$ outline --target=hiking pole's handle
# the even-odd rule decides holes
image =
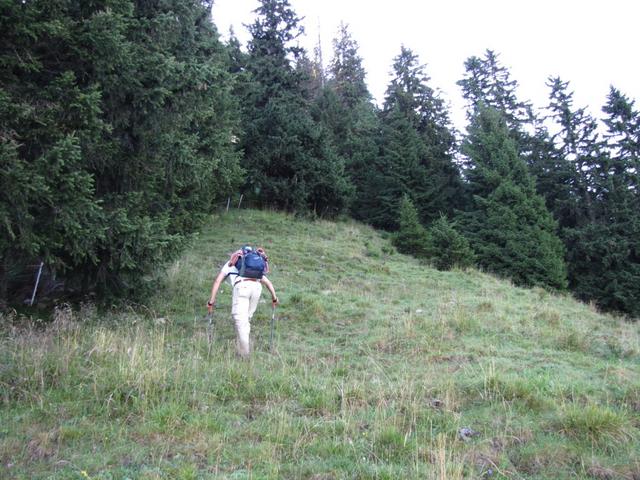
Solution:
[[[208,301],[207,304],[207,310],[210,315],[212,313],[215,306],[215,302]]]

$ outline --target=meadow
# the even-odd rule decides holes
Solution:
[[[58,306],[52,314],[4,314],[0,319],[0,478],[5,479],[370,479],[640,479],[640,322],[604,314],[563,294],[515,287],[508,281],[474,270],[440,272],[394,250],[387,236],[354,222],[302,219],[279,213],[244,210],[214,215],[181,258],[156,273],[162,285],[146,304],[102,310],[89,303]],[[267,291],[251,325],[255,351],[247,362],[235,357],[229,286],[220,292],[210,347],[204,308],[214,275],[230,253],[244,243],[264,246],[270,255],[271,275],[282,304],[276,310],[275,338],[270,346],[271,307]]]

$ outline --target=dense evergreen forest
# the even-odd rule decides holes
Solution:
[[[246,46],[233,37],[223,44],[211,15],[212,0],[0,0],[0,305],[18,305],[31,295],[37,265],[46,266],[42,290],[52,297],[65,295],[130,298],[144,293],[151,272],[173,257],[215,208],[241,193],[248,204],[316,216],[347,215],[391,233],[398,248],[442,269],[472,265],[511,279],[515,284],[568,291],[607,310],[640,317],[640,114],[632,100],[613,86],[602,106],[602,121],[574,103],[568,81],[549,77],[549,104],[540,110],[516,96],[518,85],[496,52],[488,50],[464,61],[465,73],[458,83],[467,105],[468,127],[464,134],[454,131],[446,104],[431,84],[425,67],[413,51],[400,45],[382,106],[374,104],[356,41],[345,24],[338,30],[328,64],[323,66],[318,53],[301,49],[302,22],[286,0],[262,0],[249,30],[251,38]]]

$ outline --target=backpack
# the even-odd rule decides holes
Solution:
[[[235,264],[235,266],[238,270],[240,277],[261,279],[268,269],[266,259],[261,254],[250,247],[243,247],[242,252]]]

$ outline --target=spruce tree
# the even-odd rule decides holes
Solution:
[[[579,299],[592,301],[605,310],[626,313],[638,318],[640,314],[640,239],[640,220],[636,209],[627,203],[618,203],[608,208],[610,217],[607,221],[590,222],[578,228],[568,228],[562,233],[567,245],[570,286]]]
[[[442,215],[433,222],[427,231],[428,235],[426,252],[426,256],[437,269],[442,270],[449,270],[455,267],[460,268],[465,268],[474,265],[475,261],[475,256],[467,239],[456,229],[456,225],[445,216]]]
[[[595,302],[601,308],[640,316],[640,204],[637,187],[638,145],[639,134],[638,121],[639,115],[629,100],[613,87],[604,106],[607,148],[587,157],[591,159],[596,158],[597,162],[592,161],[581,168],[588,168],[589,180],[590,215],[579,217],[582,221],[563,231],[568,250],[569,269],[571,286],[579,298]],[[587,130],[576,128],[578,132]]]
[[[545,200],[546,206],[556,219],[562,223],[574,216],[577,204],[574,200],[570,187],[573,183],[575,176],[572,163],[566,160],[561,151],[555,144],[552,135],[544,123],[536,123],[534,136],[530,137],[531,155],[527,158],[530,171],[536,181],[536,190]]]
[[[400,111],[396,110],[388,113],[381,125],[380,141],[381,145],[381,154],[369,169],[368,175],[364,178],[363,195],[358,202],[361,217],[375,227],[396,231],[399,227],[398,213],[403,196],[407,195],[418,210],[420,222],[423,223],[420,213],[420,207],[424,207],[425,197],[423,187],[428,185],[429,180],[426,170],[420,161],[426,156],[424,144],[414,126]]]
[[[101,85],[103,105],[111,130],[108,140],[108,155],[101,154],[97,166],[97,189],[104,197],[110,226],[109,235],[100,253],[104,259],[99,268],[98,277],[102,288],[126,288],[146,271],[173,253],[184,235],[194,230],[211,210],[212,203],[226,196],[236,188],[241,178],[238,154],[232,142],[239,119],[238,105],[231,95],[232,78],[229,74],[228,56],[211,21],[210,2],[171,0],[160,4],[153,2],[134,3],[130,17],[125,17],[115,30],[121,36],[114,36],[110,9],[104,15],[95,15],[86,41],[93,41],[95,46],[91,51],[91,65]],[[109,268],[115,258],[120,260]]]
[[[427,223],[442,213],[451,213],[460,199],[461,187],[460,176],[453,159],[455,140],[444,103],[427,83],[429,79],[424,72],[424,66],[420,65],[416,55],[409,49],[402,47],[401,52],[394,60],[392,80],[388,87],[383,110],[381,114],[380,155],[368,181],[368,197],[377,199],[364,208],[366,215],[375,226],[391,229],[397,228],[397,220],[394,214],[404,193],[408,194],[418,209],[421,221]]]
[[[456,83],[462,88],[463,97],[468,103],[467,118],[471,120],[480,105],[492,108],[498,111],[502,114],[513,137],[518,142],[526,142],[526,136],[524,126],[531,123],[533,119],[532,107],[530,103],[519,100],[517,94],[518,82],[512,79],[509,69],[501,64],[498,54],[491,50],[486,50],[484,58],[473,56],[465,60],[465,77]],[[518,144],[520,155],[523,146]]]
[[[573,92],[568,91],[568,82],[564,82],[558,77],[548,79],[548,85],[551,89],[549,110],[551,119],[556,122],[558,130],[552,138],[555,146],[558,150],[560,158],[569,168],[570,175],[565,187],[569,193],[565,197],[567,204],[556,204],[557,211],[554,213],[561,227],[574,227],[583,225],[595,219],[596,211],[595,198],[599,189],[597,183],[598,172],[601,168],[604,159],[603,144],[597,132],[597,123],[583,108],[573,109]]]
[[[604,122],[607,129],[606,142],[612,158],[615,163],[614,170],[616,177],[622,179],[636,199],[640,198],[640,113],[635,107],[635,103],[616,88],[611,87],[603,111],[606,115]]]
[[[197,227],[214,202],[237,186],[239,173],[238,156],[231,141],[238,120],[237,107],[229,91],[232,80],[228,72],[227,58],[209,15],[210,2],[172,0],[161,3],[114,0],[107,6],[93,2],[3,2],[1,26],[5,40],[0,47],[3,67],[0,98],[3,133],[0,215],[9,242],[0,246],[2,270],[15,270],[43,259],[68,288],[98,291],[104,295],[130,293],[142,284],[147,273],[175,252],[184,236]]]
[[[95,193],[95,180],[82,153],[99,146],[100,136],[106,134],[106,126],[100,117],[100,92],[95,85],[84,84],[72,67],[76,61],[69,49],[76,36],[77,25],[63,4],[46,6],[43,2],[4,2],[0,7],[0,29],[4,33],[0,48],[0,129],[0,304],[7,302],[12,277],[23,272],[28,265],[44,261],[52,269],[60,271],[86,261],[96,262],[98,243],[105,238],[104,216]]]
[[[399,230],[393,235],[393,242],[399,252],[411,255],[420,258],[427,258],[428,235],[426,230],[419,220],[417,209],[407,194],[402,197],[398,214]]]
[[[546,162],[535,165],[539,188],[560,224],[560,235],[566,246],[569,287],[581,299],[595,302],[604,309],[638,314],[638,253],[640,246],[637,241],[639,228],[637,191],[638,119],[632,103],[616,89],[611,88],[607,103],[602,110],[608,116],[603,120],[608,131],[602,140],[597,122],[584,108],[574,108],[573,94],[568,88],[568,83],[556,77],[549,79],[550,95],[549,118],[555,120],[555,133],[546,144],[549,152]]]
[[[364,101],[367,105],[371,100],[371,95],[366,84],[366,72],[362,64],[362,59],[359,54],[359,46],[356,40],[352,37],[347,24],[341,23],[339,27],[338,36],[333,39],[333,56],[328,69],[331,85],[345,108],[350,111],[356,111]]]
[[[536,117],[530,102],[520,100],[517,94],[518,82],[512,78],[509,69],[501,63],[499,55],[491,50],[486,50],[484,57],[472,56],[465,61],[465,76],[457,83],[462,89],[463,97],[467,102],[467,118],[471,120],[481,106],[492,108],[499,112],[503,117],[507,125],[511,137],[516,143],[518,156],[524,159],[530,170],[534,175],[545,172],[554,161],[552,152],[549,148],[550,140],[546,135],[544,123]],[[543,179],[538,186],[542,188],[546,186]]]
[[[516,144],[501,113],[493,109],[480,106],[468,129],[468,135],[463,144],[463,152],[467,157],[467,177],[474,196],[472,205],[460,218],[464,235],[469,239],[480,266],[490,271],[510,278],[518,285],[538,285],[561,289],[566,287],[566,271],[563,246],[556,234],[556,224],[540,196],[536,194],[533,180],[529,174],[523,159],[518,156]]]
[[[368,90],[365,79],[366,75],[359,52],[358,44],[349,32],[347,25],[341,23],[337,37],[333,41],[333,56],[328,68],[328,78],[322,94],[316,104],[317,117],[327,128],[331,134],[333,143],[339,155],[345,159],[345,170],[354,189],[351,211],[352,217],[366,221],[365,208],[367,192],[365,187],[372,165],[378,155],[377,141],[379,130],[375,106],[372,102],[372,97]]]
[[[299,18],[291,8],[287,0],[262,0],[257,10],[257,19],[249,28],[251,35],[247,70],[251,77],[242,101],[244,132],[242,144],[245,154],[245,163],[248,173],[244,189],[249,199],[259,205],[271,205],[294,211],[313,211],[319,214],[335,214],[344,210],[349,204],[351,189],[344,172],[344,161],[336,152],[323,126],[312,118],[309,97],[305,95],[305,69],[296,67],[303,59],[303,50],[291,43],[303,33]]]

